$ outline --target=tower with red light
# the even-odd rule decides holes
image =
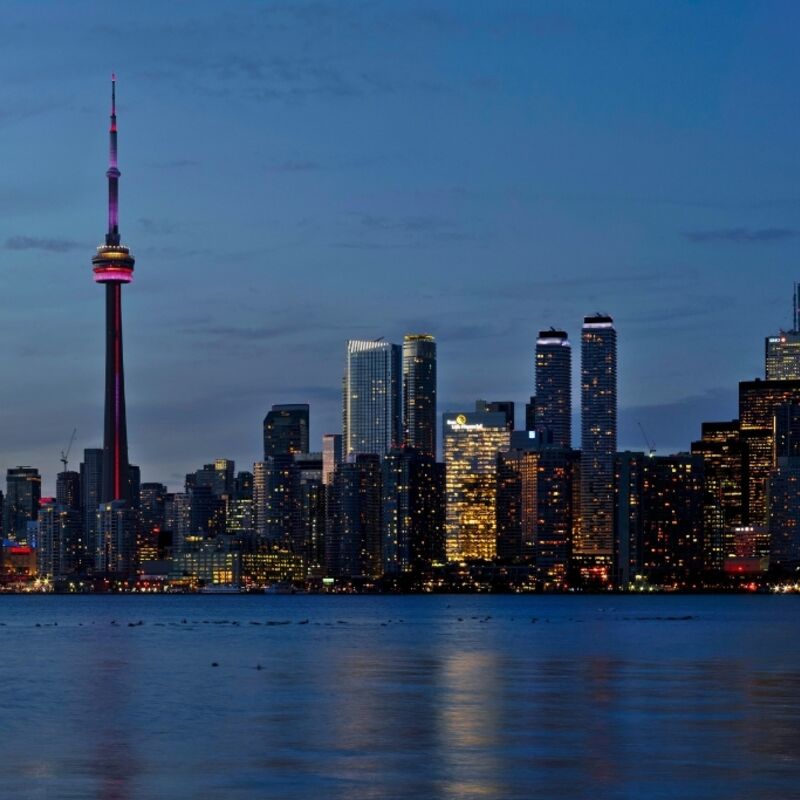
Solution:
[[[130,493],[123,360],[121,290],[123,285],[131,282],[134,268],[134,259],[129,249],[121,244],[118,220],[118,189],[120,173],[117,161],[117,132],[115,98],[116,77],[112,74],[112,98],[110,122],[110,143],[109,166],[106,173],[108,181],[108,228],[104,244],[100,246],[92,260],[95,283],[105,284],[106,300],[106,343],[105,410],[101,502],[128,501]]]

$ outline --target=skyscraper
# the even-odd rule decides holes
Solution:
[[[5,537],[21,542],[27,541],[27,533],[28,523],[36,521],[38,517],[39,502],[41,497],[41,478],[37,469],[26,466],[7,469],[6,485],[7,489],[3,509],[4,518],[3,529]]]
[[[409,574],[418,579],[431,571],[433,564],[444,562],[444,467],[431,455],[422,453],[411,448],[392,448],[382,463],[382,548],[383,572],[393,575]]]
[[[128,501],[130,492],[128,470],[128,454],[123,359],[121,286],[132,281],[134,261],[129,249],[121,244],[118,220],[118,184],[120,173],[117,163],[117,133],[115,99],[115,77],[112,75],[112,93],[109,167],[106,173],[108,180],[108,228],[104,245],[100,246],[92,260],[95,282],[106,285],[106,369],[105,414],[101,502]]]
[[[332,518],[330,534],[326,530],[325,545],[325,569],[329,576],[341,578],[375,578],[381,574],[381,459],[375,454],[357,454],[350,462],[339,465],[335,473],[332,495]]]
[[[571,447],[571,346],[566,332],[552,329],[540,332],[536,345],[536,384],[535,427],[539,440],[544,444],[564,449]]]
[[[701,439],[692,443],[691,453],[702,457],[704,463],[705,483],[704,517],[705,521],[705,570],[720,572],[723,570],[726,555],[731,552],[733,529],[743,525],[743,462],[742,447],[738,420],[720,422],[703,422],[701,428]]]
[[[269,456],[293,454],[297,452],[304,453],[309,452],[309,404],[279,404],[273,406],[266,416],[263,423],[264,455],[265,461]]]
[[[774,380],[768,381],[757,380],[739,382],[739,416],[743,463],[743,525],[760,528],[767,524],[767,482],[770,473],[775,466],[775,414],[780,407],[790,403],[800,403],[800,380]]]
[[[793,296],[793,309],[792,328],[788,331],[781,331],[776,335],[766,337],[765,344],[765,374],[766,380],[800,380],[800,286],[795,281]]]
[[[357,454],[375,454],[383,457],[391,447],[401,444],[402,436],[401,418],[402,414],[401,391],[402,379],[400,346],[381,340],[369,341],[351,340],[347,342],[346,363],[343,385],[343,434],[344,456],[347,460]]]
[[[403,400],[404,442],[407,447],[413,448],[421,453],[436,458],[436,401],[437,379],[436,341],[433,336],[426,334],[409,334],[404,337],[403,350]]]
[[[82,530],[82,539],[79,549],[79,571],[87,572],[94,568],[96,548],[99,546],[97,542],[99,518],[98,511],[102,489],[103,461],[103,450],[99,448],[86,448],[84,452],[84,459],[80,467]]]
[[[446,412],[443,418],[443,436],[446,489],[446,553],[449,561],[480,559],[488,560],[496,557],[497,454],[508,449],[511,436],[506,415],[501,412]]]
[[[585,317],[582,330],[581,401],[581,526],[573,547],[574,554],[585,574],[606,581],[611,577],[614,549],[614,460],[617,447],[617,335],[611,316],[599,315]]]

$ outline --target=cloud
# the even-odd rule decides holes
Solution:
[[[201,162],[197,160],[181,158],[183,159],[176,159],[158,162],[152,162],[149,166],[160,169],[178,169],[190,167],[199,166]]]
[[[774,242],[794,238],[798,235],[798,230],[787,228],[773,228],[751,229],[738,227],[740,228],[715,229],[703,231],[690,231],[685,233],[685,237],[692,243],[712,243],[716,242],[742,244]]]
[[[142,217],[137,221],[142,230],[149,234],[156,235],[166,235],[178,232],[179,226],[167,220],[161,219],[155,219],[146,217]]]
[[[320,170],[321,166],[318,162],[310,160],[288,160],[280,162],[274,162],[268,165],[268,169],[279,172],[300,172]]]
[[[7,238],[5,245],[6,249],[18,251],[29,250],[34,250],[50,252],[66,252],[79,249],[85,249],[86,245],[77,241],[65,239],[42,237],[35,237],[18,235]]]
[[[374,250],[405,248],[421,248],[449,242],[479,241],[480,237],[478,233],[461,231],[453,221],[431,215],[418,215],[395,218],[371,214],[355,214],[356,226],[349,232],[351,238],[332,243],[333,247]]]

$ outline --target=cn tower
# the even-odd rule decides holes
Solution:
[[[109,166],[106,173],[108,180],[108,230],[105,237],[105,244],[99,247],[92,260],[95,283],[105,284],[106,298],[106,345],[105,410],[101,502],[105,503],[117,500],[128,501],[130,492],[123,361],[121,287],[132,280],[134,259],[128,248],[121,244],[118,220],[118,186],[120,174],[117,163],[117,132],[115,98],[116,78],[112,75]]]

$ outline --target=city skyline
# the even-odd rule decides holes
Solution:
[[[96,332],[103,323],[80,260],[95,241],[103,201],[96,170],[107,74],[116,67],[125,88],[126,213],[138,260],[136,297],[126,298],[128,389],[131,458],[148,478],[176,486],[188,468],[219,456],[250,464],[259,458],[259,422],[274,403],[311,403],[311,442],[338,429],[341,356],[347,338],[400,340],[406,332],[429,331],[439,343],[438,415],[488,395],[522,403],[531,395],[534,343],[538,330],[560,327],[576,342],[581,317],[598,310],[613,315],[619,330],[619,448],[642,449],[639,420],[662,453],[688,449],[703,420],[735,417],[738,381],[762,376],[763,337],[792,326],[788,287],[797,255],[791,124],[771,125],[756,112],[760,104],[789,103],[794,55],[783,43],[782,25],[766,11],[711,3],[701,9],[643,10],[623,3],[614,19],[579,4],[554,19],[517,7],[495,13],[477,8],[457,17],[447,4],[433,16],[381,6],[358,24],[347,6],[254,11],[239,8],[226,19],[222,45],[196,56],[218,31],[216,11],[203,4],[177,47],[178,16],[119,18],[141,34],[134,49],[113,47],[61,9],[34,25],[9,13],[9,76],[3,126],[11,153],[37,152],[10,164],[0,234],[7,289],[0,300],[3,375],[0,470],[31,463],[53,488],[59,453],[77,426],[74,454],[101,445],[102,358],[98,360]],[[376,74],[374,53],[360,43],[364,25],[384,42],[401,26],[420,61],[419,72]],[[99,49],[90,63],[77,57],[52,81],[53,65],[30,44],[54,37],[74,54],[90,39]],[[289,55],[301,35],[314,49],[330,28],[355,46],[348,57],[322,49],[309,64]],[[704,50],[711,17],[716,37],[732,57],[724,62]],[[563,47],[593,70],[552,69]],[[628,101],[619,120],[597,102],[616,95]],[[422,138],[408,131],[409,107],[413,116],[432,119]],[[488,128],[480,98],[490,102],[505,139]],[[282,46],[271,61],[261,54],[278,25]],[[596,71],[606,46],[616,47],[621,59]],[[520,101],[529,117],[509,140]],[[659,36],[655,54],[630,44]],[[448,47],[440,56],[431,46],[432,28]],[[687,123],[698,133],[695,147],[684,147]],[[402,270],[408,278],[399,290],[389,276]],[[357,143],[349,136],[354,118],[363,125]],[[324,118],[326,140],[309,132]],[[493,70],[484,69],[480,53],[490,54]],[[444,97],[447,114],[430,116]],[[436,75],[433,85],[421,85],[422,73]],[[702,73],[697,89],[683,77]],[[400,65],[411,52],[398,44]],[[746,76],[746,97],[735,91]],[[383,111],[394,129],[379,124]]]

